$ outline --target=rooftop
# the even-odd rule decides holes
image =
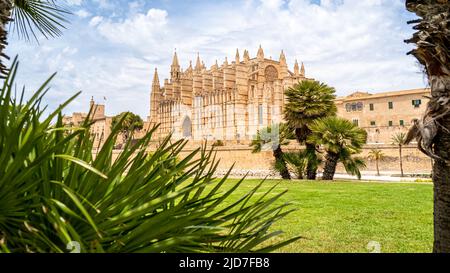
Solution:
[[[337,101],[349,101],[365,99],[370,99],[381,98],[398,96],[407,95],[417,94],[430,93],[430,89],[428,88],[419,88],[421,89],[416,89],[404,90],[394,91],[384,92],[373,94],[366,92],[358,91],[344,97],[339,97],[335,100]]]

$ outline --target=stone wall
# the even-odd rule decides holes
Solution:
[[[277,175],[273,170],[273,158],[272,151],[265,151],[258,153],[252,153],[252,149],[246,145],[228,145],[226,146],[216,147],[217,159],[221,159],[218,168],[220,174],[225,173],[235,163],[233,174],[235,176],[239,176],[248,172],[254,176]],[[368,173],[372,173],[376,171],[375,162],[372,160],[368,160],[367,156],[371,149],[381,149],[386,158],[379,163],[380,170],[382,174],[395,175],[400,174],[399,165],[398,147],[391,145],[366,145],[361,155],[366,161],[367,167],[363,172]],[[403,148],[403,162],[404,172],[408,174],[429,174],[431,171],[431,160],[420,152],[414,144]],[[194,151],[199,146],[191,144],[186,147],[181,154],[181,157],[186,156]],[[287,146],[283,147],[284,151],[296,151],[302,147],[292,144]],[[343,166],[338,165],[337,173],[345,173]],[[114,153],[114,159],[121,152],[117,149]],[[148,149],[150,150],[154,149],[155,145]]]

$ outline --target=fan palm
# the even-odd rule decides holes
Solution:
[[[263,150],[272,150],[275,160],[274,167],[280,174],[283,179],[292,179],[288,169],[281,146],[289,144],[289,139],[293,139],[294,137],[291,129],[285,123],[281,123],[263,129],[258,131],[256,136],[252,141],[250,145],[253,149],[253,153],[257,153]]]
[[[384,160],[385,156],[383,152],[381,150],[377,149],[372,149],[369,153],[368,158],[372,160],[375,160],[377,173],[377,176],[380,176],[379,166],[379,162]]]
[[[46,38],[60,36],[61,34],[61,30],[66,22],[65,15],[70,14],[67,10],[53,0],[0,0],[0,77],[4,78],[7,72],[6,66],[2,63],[2,58],[10,59],[4,52],[4,50],[7,44],[7,37],[8,33],[7,28],[8,23],[12,22],[12,27],[17,33],[19,37],[28,40],[32,37],[37,40],[37,32],[42,34]]]
[[[334,115],[337,111],[334,103],[335,95],[335,89],[317,81],[303,81],[288,89],[285,92],[287,99],[284,115],[289,126],[295,130],[296,139],[301,144],[305,144],[308,155],[312,159],[308,161],[307,168],[307,178],[313,181],[316,177],[317,169],[318,166],[316,160],[314,160],[314,155],[316,155],[316,147],[314,144],[307,141],[308,137],[311,133],[310,125],[318,119]]]
[[[285,160],[289,166],[291,168],[298,179],[304,179],[304,177],[306,169],[307,161],[306,153],[303,149],[302,151],[284,153],[284,156]]]
[[[418,46],[410,52],[423,66],[431,88],[431,97],[424,115],[420,121],[416,121],[407,138],[407,143],[416,138],[420,149],[435,160],[433,166],[434,198],[434,252],[450,252],[450,196],[450,153],[450,74],[450,2],[446,0],[406,0],[406,9],[421,18],[408,22],[416,24],[413,28],[418,31],[406,43],[414,43]]]
[[[366,143],[367,135],[366,131],[358,127],[351,122],[345,119],[337,117],[328,117],[323,119],[317,120],[310,125],[310,129],[312,133],[309,137],[308,141],[317,145],[321,145],[326,152],[326,160],[322,180],[333,180],[336,168],[338,162],[342,162],[350,174],[356,174],[360,179],[360,174],[359,169],[355,171],[355,167],[361,166],[363,162],[358,158],[352,158],[352,156],[361,152],[364,144]]]
[[[406,141],[406,134],[402,132],[398,132],[400,133],[396,133],[392,138],[392,144],[398,146],[399,150],[399,162],[400,166],[401,176],[402,178],[404,175],[403,167],[402,154],[402,147],[405,145]]]

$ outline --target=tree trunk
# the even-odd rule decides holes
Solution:
[[[399,160],[401,173],[401,177],[404,177],[404,174],[402,160],[402,145],[400,145],[399,148]]]
[[[316,180],[318,164],[317,163],[316,148],[314,144],[308,144],[307,142],[306,147],[306,149],[308,154],[313,156],[314,158],[309,157],[307,161],[307,169],[306,167],[307,179],[310,180]]]
[[[433,252],[438,253],[450,253],[450,162],[442,160],[435,160],[433,166],[434,198],[434,241]],[[441,127],[436,136],[434,142],[434,153],[444,159],[450,159],[450,135],[442,130]],[[450,118],[448,117],[439,122],[446,128],[450,128]]]
[[[376,159],[376,164],[377,176],[380,176],[379,167],[379,159]]]
[[[413,55],[424,67],[431,89],[431,96],[425,113],[422,119],[415,122],[409,133],[416,138],[422,151],[434,159],[433,173],[434,193],[434,240],[433,253],[450,253],[450,110],[450,70],[448,65],[450,61],[450,53],[448,43],[448,38],[450,34],[449,25],[450,16],[449,7],[449,0],[430,1],[406,0],[406,8],[420,17],[421,19],[410,21],[415,24],[414,29],[418,31],[412,37],[404,42],[417,44],[417,47],[408,53]]]
[[[273,151],[273,156],[275,157],[276,163],[279,168],[279,171],[282,178],[285,179],[290,180],[291,178],[286,162],[283,155],[283,152],[280,145],[278,145],[278,147],[274,150]]]
[[[327,153],[325,166],[323,175],[322,180],[333,180],[337,165],[339,157],[337,154],[333,153]]]
[[[13,5],[11,0],[0,0],[0,78],[4,78],[8,71],[6,67],[2,62],[2,58],[8,59],[10,58],[5,54],[5,52],[4,51],[8,43],[7,42],[7,25],[11,20],[11,13],[13,6]]]
[[[295,130],[296,138],[300,145],[301,144],[306,143],[306,147],[307,155],[312,155],[308,157],[306,169],[307,180],[316,180],[318,164],[317,163],[316,148],[314,144],[310,144],[306,142],[307,138],[311,133],[311,132],[308,127],[304,126],[303,128],[296,128]]]

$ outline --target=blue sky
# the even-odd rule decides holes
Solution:
[[[425,87],[426,83],[413,57],[405,55],[411,48],[402,41],[412,35],[412,29],[405,23],[414,17],[405,10],[403,0],[236,0],[227,1],[185,0],[134,1],[112,0],[64,0],[74,14],[62,37],[49,40],[41,39],[39,44],[17,40],[15,36],[11,36],[7,53],[11,56],[18,54],[21,63],[19,80],[30,92],[54,72],[58,72],[46,101],[53,109],[80,89],[83,93],[64,112],[87,111],[89,99],[92,95],[96,101],[103,103],[106,96],[107,114],[111,115],[130,110],[146,118],[148,114],[151,82],[154,68],[158,67],[161,82],[167,77],[174,49],[176,48],[182,65],[186,69],[190,60],[194,60],[198,51],[208,68],[218,59],[219,65],[227,57],[232,60],[238,47],[241,53],[248,48],[251,56],[255,56],[258,46],[262,45],[266,55],[278,59],[281,49],[285,52],[291,70],[296,58],[305,64],[307,76],[324,82],[336,88],[338,95],[346,95],[356,91],[377,92]]]

